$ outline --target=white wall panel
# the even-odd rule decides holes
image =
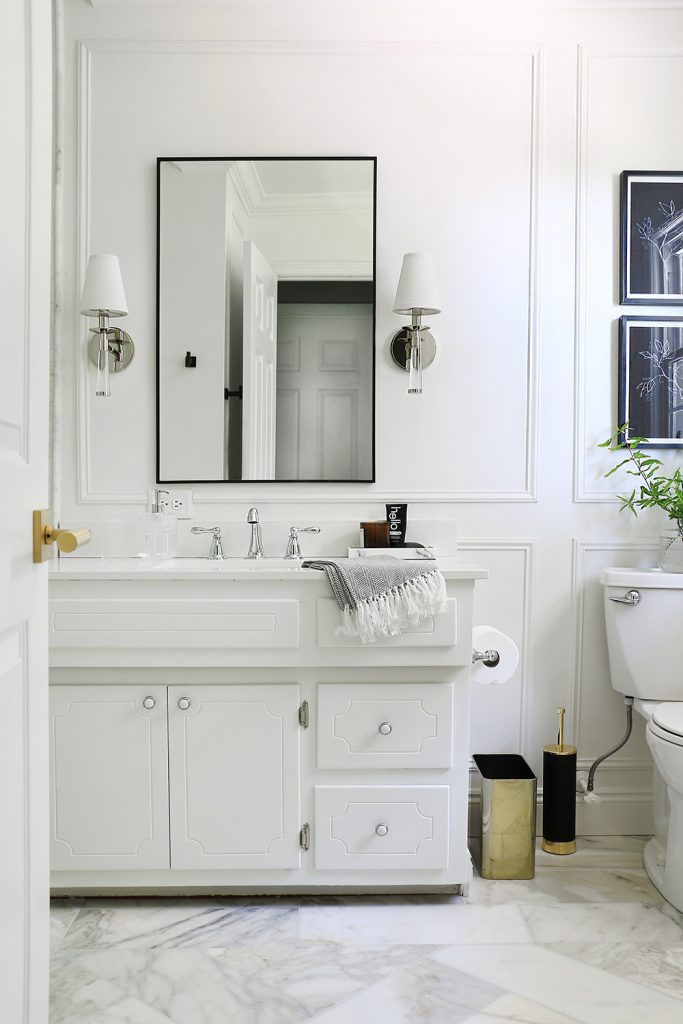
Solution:
[[[153,167],[158,155],[233,155],[263,151],[263,110],[268,110],[268,152],[311,154],[312,137],[319,153],[339,152],[338,122],[328,116],[343,94],[345,110],[344,153],[377,154],[383,169],[378,216],[378,284],[380,293],[394,289],[402,255],[423,232],[425,197],[439,195],[439,232],[431,240],[445,300],[437,329],[445,340],[429,406],[408,399],[404,378],[378,353],[379,422],[392,427],[378,432],[378,487],[385,489],[402,479],[411,492],[522,501],[532,497],[535,441],[535,400],[533,311],[536,300],[535,261],[539,64],[530,48],[484,49],[476,53],[412,55],[413,73],[404,76],[405,46],[381,52],[384,75],[375,74],[376,49],[321,43],[303,52],[297,47],[279,54],[260,44],[139,43],[101,40],[80,45],[77,215],[81,250],[77,255],[77,275],[83,274],[87,253],[105,248],[120,255],[131,313],[125,325],[134,336],[154,338],[155,205]],[[76,369],[80,399],[76,430],[81,450],[77,487],[82,502],[138,502],[153,472],[154,422],[150,385],[155,370],[152,344],[137,347],[135,376],[125,375],[109,404],[92,402],[89,376],[81,359]],[[458,126],[440,135],[438,160],[404,160],[404,122],[421,121],[427,108],[438,124]],[[447,461],[436,450],[426,459],[419,443],[423,429],[439,437],[463,434],[474,427],[476,442]],[[498,433],[498,421],[506,422],[508,454],[491,487],[483,455]],[[488,399],[499,412],[495,423],[486,414],[478,390],[459,387],[463,374],[485,380]],[[401,326],[385,302],[378,306],[378,338]],[[110,157],[110,137],[126,138],[127,159],[116,166]],[[74,309],[70,328],[85,339],[85,326]],[[481,280],[491,280],[485,305],[478,300]],[[506,79],[505,91],[489,89],[497,75]],[[220,497],[241,500],[240,489],[231,489]],[[466,246],[453,248],[453,237],[467,238]],[[505,175],[499,173],[501,146],[505,153]],[[495,255],[501,244],[506,254],[502,263]],[[504,322],[505,346],[497,345]]]
[[[605,631],[603,588],[599,582],[600,571],[607,566],[647,566],[653,563],[653,548],[645,543],[634,544],[618,541],[580,541],[575,541],[574,556],[576,616],[574,635],[575,648],[573,688],[575,726],[573,740],[579,744],[582,759],[592,759],[604,751],[608,723],[615,744],[625,730],[625,715],[622,695],[611,686]],[[604,766],[610,770],[619,764],[629,766],[643,764],[648,767],[651,760],[645,740],[645,722],[638,716],[634,716],[634,735],[629,744]]]
[[[683,167],[683,137],[665,126],[677,123],[680,115],[679,98],[683,90],[683,45],[589,49],[581,53],[579,97],[580,101],[579,174],[577,332],[577,380],[576,499],[582,501],[612,501],[613,482],[602,477],[611,464],[609,455],[595,449],[595,443],[609,436],[617,424],[617,322],[619,315],[678,315],[675,309],[619,307],[618,242],[619,232],[619,174],[624,169],[676,170]],[[605,240],[614,239],[614,245],[605,245]],[[675,457],[665,456],[670,463]]]
[[[494,625],[512,637],[520,650],[520,665],[510,680],[502,685],[473,684],[471,694],[471,753],[521,752],[534,761],[534,751],[527,750],[526,717],[529,694],[524,691],[531,683],[530,659],[528,653],[532,594],[534,541],[507,541],[500,539],[487,542],[466,541],[462,544],[463,556],[486,565],[490,574],[489,579],[475,586],[474,609],[474,625]]]

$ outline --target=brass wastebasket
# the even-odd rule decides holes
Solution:
[[[481,876],[486,879],[532,879],[535,874],[535,848],[537,779],[522,756],[515,754],[475,754],[473,758],[481,778]]]

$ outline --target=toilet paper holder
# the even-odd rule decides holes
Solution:
[[[490,649],[485,651],[479,651],[473,648],[472,657],[472,665],[481,660],[487,667],[493,668],[497,666],[500,661],[500,653],[494,649]]]

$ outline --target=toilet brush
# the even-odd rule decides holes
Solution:
[[[565,708],[558,708],[559,719],[558,740],[557,744],[545,745],[543,752],[543,850],[556,855],[566,855],[576,852],[576,772],[577,752],[576,747],[564,744],[564,724]]]

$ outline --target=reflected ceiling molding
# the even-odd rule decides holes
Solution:
[[[371,213],[373,208],[373,190],[364,191],[312,192],[274,192],[268,193],[265,189],[255,160],[239,160],[231,163],[228,173],[248,216],[316,215],[322,213],[338,214],[359,213]],[[348,158],[352,160],[364,160],[362,156]],[[325,160],[325,156],[317,158],[309,158]]]

